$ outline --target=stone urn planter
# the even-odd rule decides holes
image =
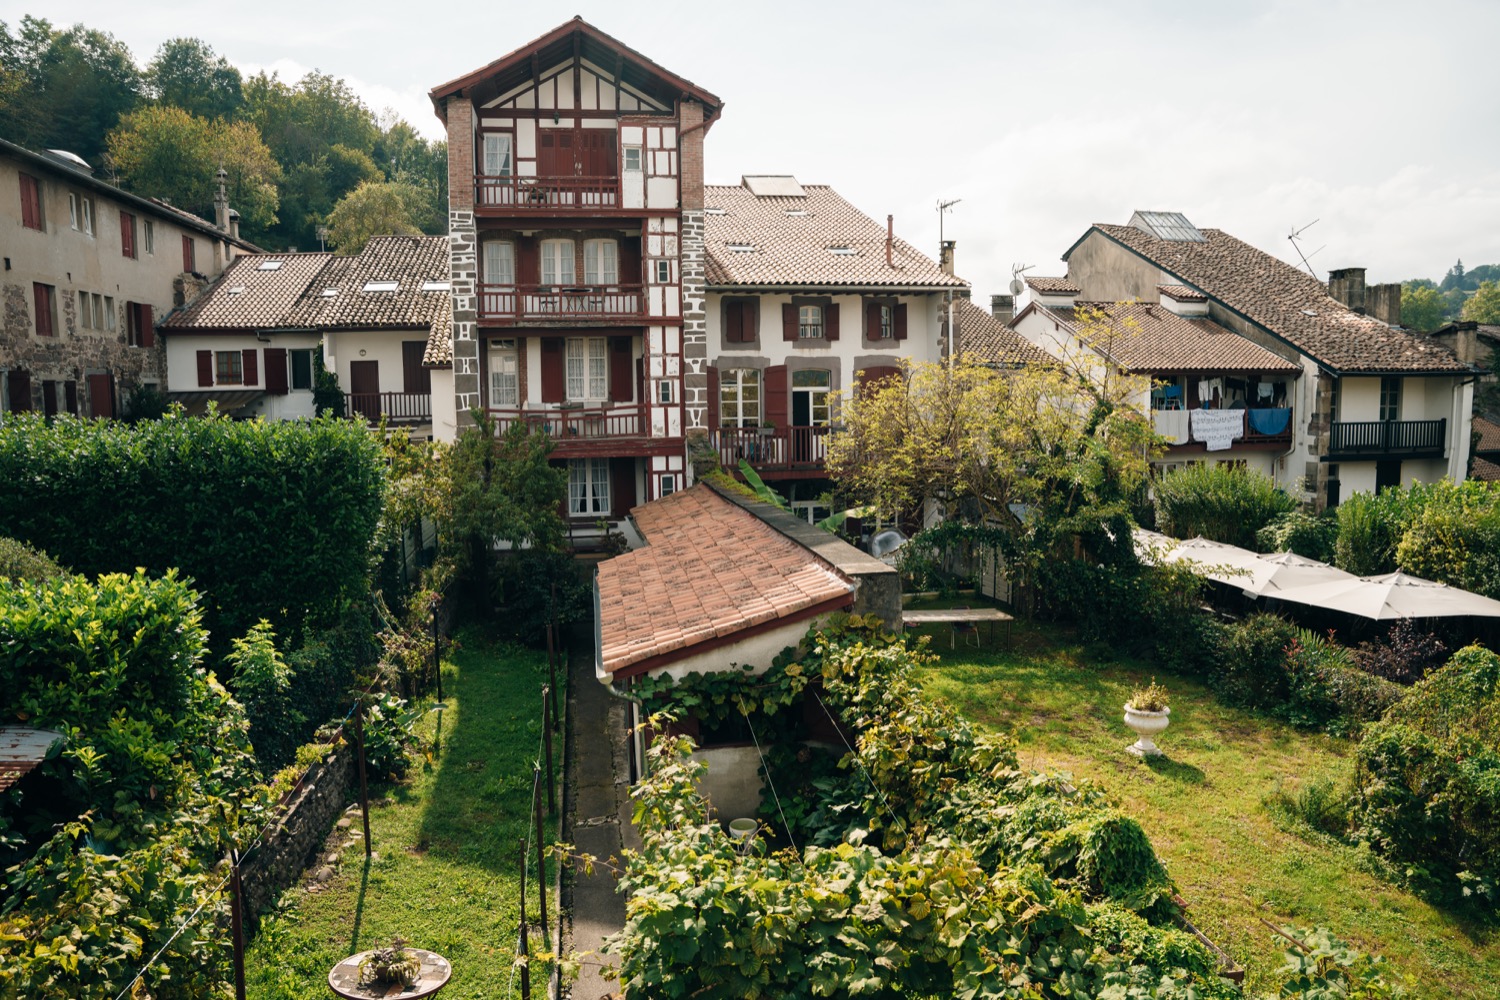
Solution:
[[[1153,743],[1153,737],[1166,729],[1170,720],[1170,708],[1165,707],[1158,711],[1148,711],[1136,709],[1132,704],[1128,703],[1124,707],[1124,720],[1127,726],[1138,735],[1138,741],[1127,748],[1128,752],[1140,757],[1149,757],[1162,756],[1163,752]]]

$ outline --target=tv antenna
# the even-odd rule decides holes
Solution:
[[[1025,285],[1021,277],[1025,272],[1035,267],[1035,265],[1028,265],[1017,263],[1012,265],[1012,281],[1010,282],[1009,289],[1011,295],[1018,296],[1025,290]]]
[[[956,199],[946,200],[939,200],[937,203],[937,209],[939,216],[940,240],[940,247],[944,238],[944,217],[954,206],[962,201],[961,197]]]
[[[1288,238],[1297,252],[1309,274],[1316,279],[1320,280],[1310,262],[1310,258],[1326,248],[1326,244],[1309,254],[1303,253],[1299,239],[1303,233],[1317,223],[1320,219],[1314,219],[1313,221],[1299,228],[1294,228]]]

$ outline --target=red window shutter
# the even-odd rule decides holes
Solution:
[[[610,338],[609,383],[610,399],[616,403],[627,403],[631,401],[634,378],[634,369],[631,338],[625,337]]]
[[[547,338],[542,341],[541,350],[541,384],[542,403],[560,403],[565,401],[566,389],[566,378],[563,340],[559,338]]]
[[[36,331],[39,336],[53,336],[51,286],[39,283],[33,283]]]
[[[620,281],[627,285],[640,284],[643,278],[641,250],[641,242],[639,237],[620,239],[619,244],[618,272]]]
[[[37,230],[43,230],[41,210],[39,184],[35,177],[23,173],[19,175],[23,222],[23,226]]]
[[[743,308],[742,319],[743,323],[742,332],[745,343],[754,343],[758,341],[760,304],[758,299],[749,299],[742,303]]]
[[[867,300],[865,311],[865,338],[869,340],[877,340],[881,338],[881,304],[875,300]]]
[[[710,430],[716,430],[720,425],[721,394],[720,389],[720,373],[718,368],[710,365],[707,370],[708,416],[707,425]]]
[[[89,374],[87,380],[90,400],[91,414],[94,418],[112,418],[114,414],[114,403],[113,380],[109,373]]]
[[[744,318],[745,304],[741,301],[729,301],[724,304],[725,328],[725,343],[740,343],[745,342],[744,331]]]
[[[782,428],[788,425],[789,402],[788,379],[788,368],[784,365],[767,367],[763,377],[764,403],[764,418],[778,428]]]
[[[47,380],[42,383],[43,393],[43,414],[48,417],[55,416],[58,411],[57,388],[57,383],[51,380]]]
[[[247,349],[242,351],[243,361],[243,385],[248,386],[254,386],[259,380],[258,364],[259,354],[258,349]]]
[[[783,341],[796,341],[798,337],[798,306],[785,302],[782,306],[783,330]]]
[[[827,340],[834,341],[839,339],[839,304],[831,303],[824,307],[824,333]]]
[[[120,216],[122,251],[122,256],[135,259],[136,255],[134,241],[134,216],[130,213],[121,211]]]
[[[155,343],[153,311],[151,304],[141,303],[137,305],[138,315],[139,345],[148,349],[154,347]]]
[[[615,458],[610,460],[611,486],[611,504],[613,517],[624,518],[636,504],[636,458]]]
[[[523,238],[516,241],[515,252],[516,259],[515,263],[516,269],[515,279],[518,285],[537,285],[540,281],[540,258],[536,238]]]
[[[265,348],[266,374],[266,389],[268,394],[275,395],[286,395],[288,391],[288,368],[287,351],[283,348]]]
[[[402,341],[403,387],[403,392],[415,395],[431,394],[431,371],[422,365],[425,355],[426,341]],[[269,354],[266,364],[270,364]]]
[[[895,366],[873,366],[860,370],[857,374],[856,395],[861,396],[882,382],[900,375],[900,368]]]
[[[894,331],[896,340],[905,340],[907,337],[907,303],[897,303],[894,307]]]
[[[192,272],[196,270],[194,241],[191,237],[184,235],[182,238],[183,268],[184,272]]]
[[[65,381],[65,398],[66,410],[69,414],[78,415],[78,390],[77,383],[72,380]]]
[[[213,387],[215,371],[213,352],[209,350],[198,350],[196,354],[198,382],[199,387]]]

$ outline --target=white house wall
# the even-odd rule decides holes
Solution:
[[[267,342],[251,334],[203,335],[172,333],[165,337],[167,366],[165,387],[167,392],[234,392],[246,390],[264,390],[267,385],[267,348],[289,351],[316,349],[320,341],[316,334],[276,334]],[[256,380],[235,385],[199,386],[196,355],[199,351],[226,352],[256,351]],[[259,416],[275,420],[312,418],[315,414],[312,389],[291,389],[284,395],[266,395],[236,411],[236,416],[244,417]],[[291,380],[289,358],[287,384]]]
[[[457,417],[452,368],[431,370],[431,397],[432,431],[434,440],[451,443],[455,441],[457,436]]]
[[[405,384],[402,343],[406,341],[427,341],[427,331],[423,330],[341,331],[327,333],[324,338],[325,364],[338,376],[340,388],[347,393],[351,391],[351,363],[357,361],[374,361],[378,363],[379,392],[404,392]]]

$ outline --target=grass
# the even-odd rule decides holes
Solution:
[[[942,663],[926,672],[924,683],[979,726],[1016,735],[1023,766],[1091,779],[1106,789],[1142,824],[1189,904],[1189,919],[1247,968],[1247,987],[1263,988],[1282,957],[1260,917],[1277,924],[1325,925],[1358,948],[1385,956],[1396,971],[1409,977],[1413,996],[1436,998],[1489,995],[1500,978],[1500,942],[1493,933],[1474,929],[1372,874],[1370,863],[1358,850],[1279,821],[1265,803],[1279,788],[1291,791],[1322,781],[1345,782],[1351,766],[1351,742],[1297,730],[1257,714],[1222,706],[1204,684],[1073,643],[1064,631],[1017,622],[1010,640],[999,628],[991,645],[950,650],[947,630],[931,629]],[[1168,756],[1145,763],[1124,752],[1135,736],[1122,724],[1123,702],[1154,674],[1169,688],[1171,725],[1156,741]]]
[[[528,651],[477,646],[455,651],[443,669],[447,711],[427,713],[420,728],[427,750],[440,734],[439,751],[416,766],[406,784],[372,789],[370,819],[375,861],[367,863],[358,839],[343,851],[334,876],[319,893],[296,885],[283,895],[280,912],[265,919],[247,954],[248,996],[257,1000],[326,1000],[328,971],[343,957],[383,944],[396,934],[450,959],[454,976],[441,995],[447,1000],[496,1000],[519,995],[519,983],[512,985],[512,963],[519,923],[519,846],[530,826],[533,760],[537,758],[541,729],[540,688],[547,675],[545,656]],[[535,877],[528,886],[528,917],[536,919]],[[553,743],[561,777],[561,738]],[[356,811],[351,829],[358,832],[360,821]],[[546,823],[549,840],[555,821]]]

